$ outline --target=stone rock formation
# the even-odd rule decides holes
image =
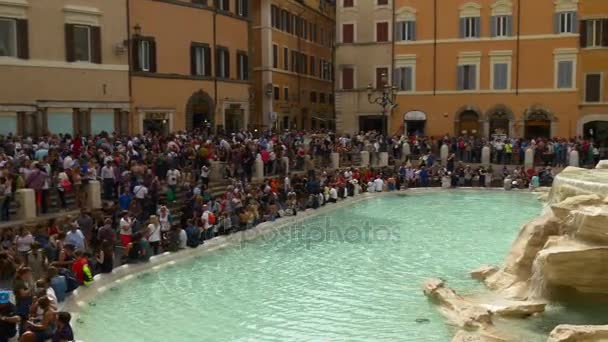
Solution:
[[[598,326],[587,326],[565,325],[558,325],[551,333],[549,337],[548,342],[602,342],[608,341],[608,325]]]

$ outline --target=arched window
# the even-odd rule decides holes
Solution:
[[[417,11],[413,8],[405,6],[401,8],[396,12],[395,25],[396,41],[416,41],[416,13]]]

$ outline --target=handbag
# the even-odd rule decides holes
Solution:
[[[68,180],[70,179],[65,179],[60,182],[60,186],[62,187],[64,191],[69,192],[72,190],[72,183]]]

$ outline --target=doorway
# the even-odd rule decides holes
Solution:
[[[473,110],[465,110],[459,115],[458,131],[455,135],[469,135],[476,136],[479,134],[480,130],[479,114]]]
[[[583,135],[585,139],[589,139],[593,141],[597,144],[602,148],[608,147],[608,121],[593,121],[584,124],[583,129]]]
[[[406,132],[407,136],[423,136],[425,135],[425,131],[426,121],[420,120],[408,120],[406,121],[405,122]]]
[[[526,139],[547,138],[551,138],[551,121],[549,116],[546,112],[540,111],[536,111],[529,114],[526,119],[524,125],[524,136]]]
[[[384,130],[382,129],[383,123],[382,116],[380,115],[372,115],[368,116],[360,116],[359,119],[359,131],[363,131],[365,132],[374,130],[378,132],[382,132]]]
[[[186,126],[187,130],[200,129],[211,129],[214,125],[214,106],[213,101],[209,95],[201,90],[199,90],[192,95],[188,100],[186,107]]]

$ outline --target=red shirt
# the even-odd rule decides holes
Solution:
[[[73,262],[72,266],[72,270],[80,284],[83,284],[85,279],[83,267],[88,264],[88,262],[86,258],[82,257]]]

